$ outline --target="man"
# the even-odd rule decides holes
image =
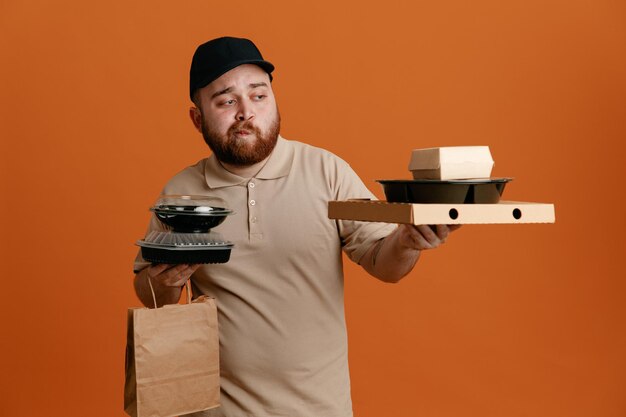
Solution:
[[[215,196],[224,199],[236,213],[215,229],[235,244],[229,263],[212,265],[149,265],[139,257],[135,265],[135,288],[140,299],[147,306],[153,305],[148,280],[153,283],[159,305],[178,302],[183,284],[191,278],[194,295],[207,294],[216,297],[219,312],[222,407],[195,415],[233,417],[346,417],[352,415],[343,302],[342,250],[370,274],[386,282],[396,282],[412,270],[422,250],[435,248],[445,241],[452,229],[446,226],[431,227],[328,220],[327,201],[374,197],[347,163],[327,151],[280,137],[280,117],[271,85],[274,66],[265,60],[250,40],[226,37],[207,42],[197,49],[192,61],[190,77],[190,96],[195,106],[190,109],[191,120],[214,154],[181,172],[164,187],[164,194],[194,194]],[[163,228],[153,217],[150,229]]]

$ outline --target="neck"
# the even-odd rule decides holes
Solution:
[[[225,163],[218,160],[223,167],[228,171],[234,174],[243,178],[251,178],[258,174],[258,173],[263,167],[266,163],[271,155],[259,162],[252,165],[246,166],[239,166]]]

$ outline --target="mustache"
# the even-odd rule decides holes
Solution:
[[[228,134],[232,134],[237,131],[240,130],[245,130],[250,131],[254,133],[258,136],[261,133],[258,127],[255,126],[252,122],[246,121],[244,122],[237,122],[232,125],[231,126],[228,130]]]

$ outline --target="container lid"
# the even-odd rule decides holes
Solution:
[[[228,207],[226,202],[220,198],[211,196],[189,195],[161,195],[150,209],[152,212],[167,214],[178,214],[208,216],[232,214],[232,211]]]
[[[151,247],[175,249],[202,249],[211,247],[216,248],[233,247],[232,243],[225,240],[221,234],[215,232],[203,233],[181,233],[165,231],[151,231],[144,239],[137,242],[137,245],[144,247]]]

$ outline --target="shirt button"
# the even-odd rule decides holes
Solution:
[[[251,182],[248,184],[249,188],[253,188],[255,187],[255,183]]]
[[[254,206],[256,204],[255,200],[250,200],[249,204],[252,206]]]
[[[252,217],[251,220],[252,223],[256,223],[257,221],[257,217]]]

